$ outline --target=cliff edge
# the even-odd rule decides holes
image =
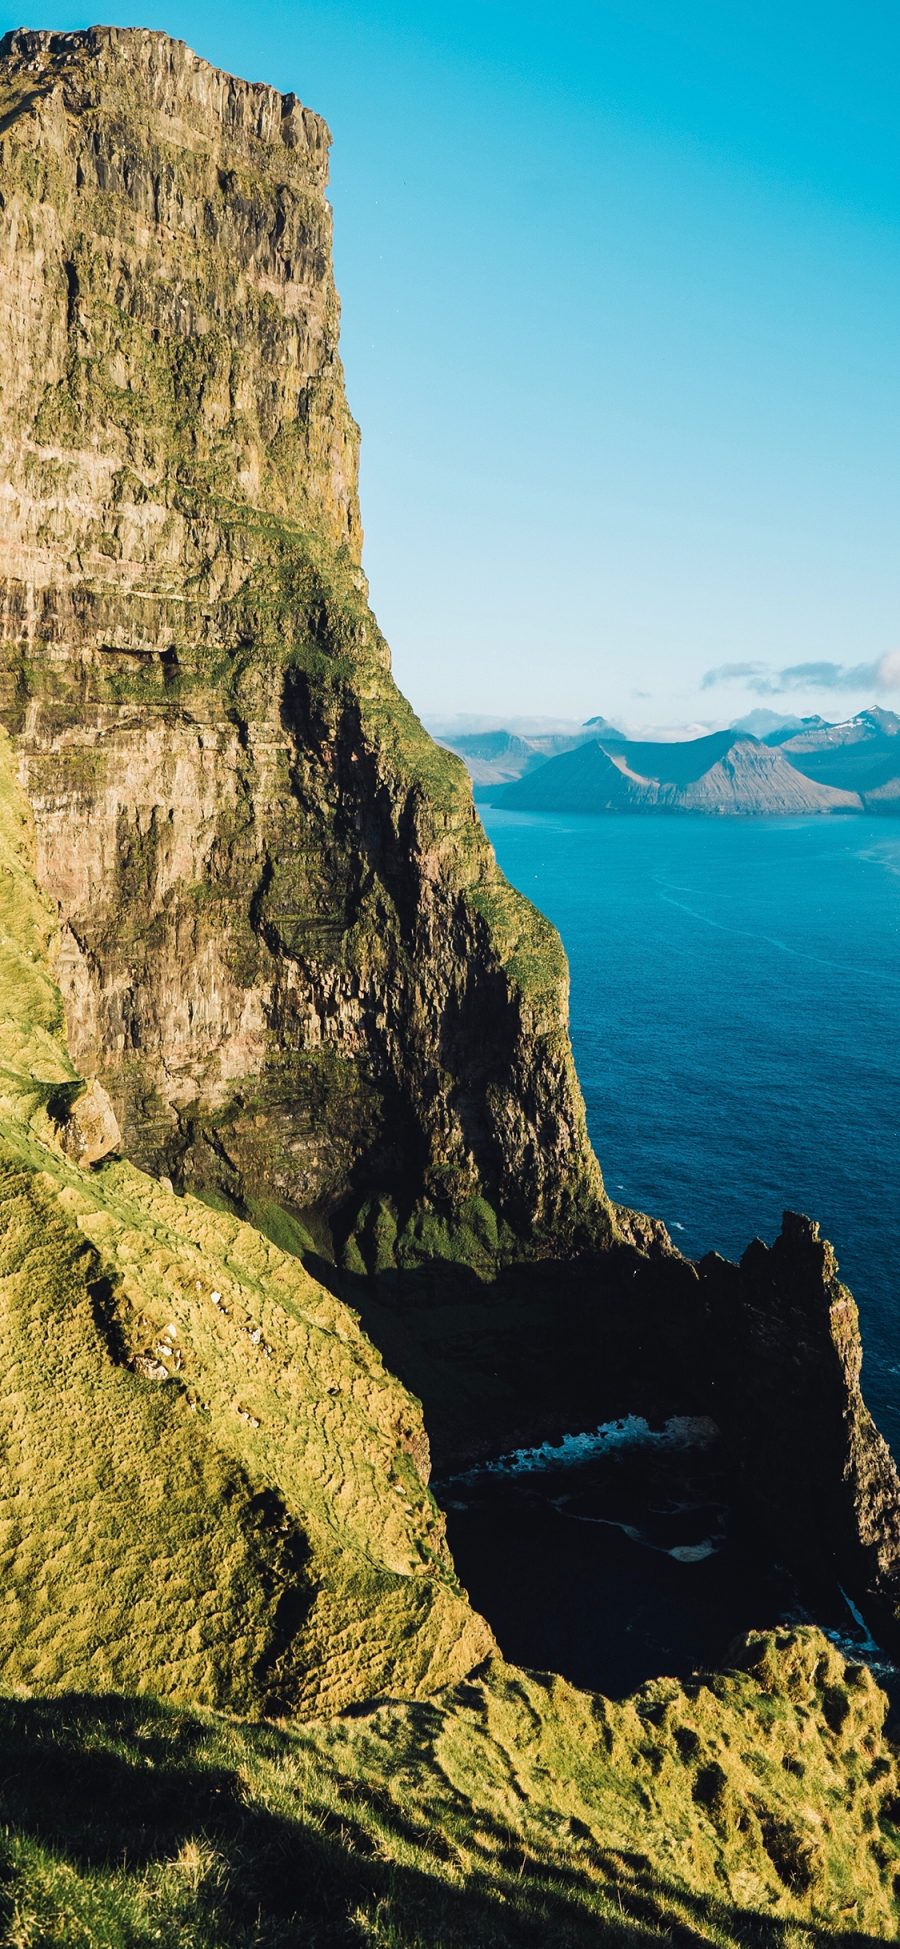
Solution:
[[[3,201],[0,319],[0,468],[5,503],[0,552],[0,706],[36,823],[38,876],[61,913],[60,975],[73,1060],[109,1091],[131,1158],[185,1186],[218,1190],[248,1212],[267,1200],[316,1217],[317,1237],[355,1269],[448,1256],[489,1264],[506,1253],[609,1237],[611,1214],[589,1144],[566,1032],[567,970],[556,932],[502,878],[476,816],[462,764],[430,741],[391,681],[387,649],[367,604],[357,497],[357,431],[344,400],[326,185],[328,130],[294,98],[222,75],[162,33],[97,27],[81,34],[13,33],[0,44],[0,191]]]

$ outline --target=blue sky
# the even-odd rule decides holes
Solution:
[[[894,5],[684,0],[559,0],[555,8],[496,0],[432,7],[395,0],[221,8],[196,0],[120,2],[115,20],[170,30],[220,66],[297,91],[333,128],[332,195],[349,398],[362,427],[365,564],[400,683],[423,712],[609,714],[632,723],[722,721],[755,704],[841,716],[873,699],[900,708],[900,250],[900,11]],[[83,12],[46,3],[25,24],[64,28],[87,24]]]

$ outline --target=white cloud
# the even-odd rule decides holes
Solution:
[[[707,671],[702,680],[701,689],[709,689],[723,683],[742,682],[748,690],[760,696],[775,696],[790,692],[869,690],[879,692],[900,690],[900,650],[894,650],[871,662],[848,665],[824,660],[804,662],[775,669],[763,663],[736,663],[724,664]]]
[[[876,669],[875,681],[878,688],[882,690],[900,690],[900,649],[886,653],[880,660]]]

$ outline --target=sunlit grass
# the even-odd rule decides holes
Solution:
[[[496,1662],[471,1680],[426,1702],[386,1702],[365,1714],[297,1727],[257,1726],[122,1698],[3,1699],[0,1708],[6,1786],[0,1910],[9,1944],[90,1943],[101,1949],[163,1941],[197,1949],[278,1949],[289,1944],[375,1944],[386,1949],[506,1949],[506,1945],[700,1943],[805,1949],[824,1941],[895,1940],[898,1816],[896,1756],[882,1735],[884,1703],[866,1672],[848,1668],[815,1631],[757,1639],[745,1653],[745,1666],[706,1685],[657,1681],[620,1706]],[[835,1732],[822,1704],[838,1690],[847,1709]]]

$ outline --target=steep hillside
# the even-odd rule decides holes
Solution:
[[[771,814],[860,810],[860,800],[855,793],[812,782],[797,771],[780,753],[748,736],[727,731],[680,743],[592,742],[559,757],[491,797],[509,808],[582,812],[659,810],[727,814]]]
[[[607,1237],[611,1225],[568,1048],[566,966],[555,931],[504,883],[477,820],[463,766],[428,739],[390,680],[387,649],[367,605],[356,491],[357,434],[344,399],[326,184],[328,130],[292,97],[228,78],[161,34],[100,28],[76,35],[14,33],[0,46],[0,461],[5,497],[0,549],[0,716],[11,733],[36,823],[39,877],[62,913],[60,976],[74,1061],[103,1078],[132,1158],[189,1186],[222,1190],[245,1211],[262,1197],[317,1216],[317,1238],[359,1268],[374,1257],[414,1263],[448,1251],[482,1260],[540,1238]]]
[[[738,1949],[854,1949],[897,1938],[900,1843],[897,1753],[883,1731],[885,1701],[863,1668],[846,1665],[816,1632],[756,1636],[734,1650],[734,1669],[708,1682],[655,1681],[621,1706],[495,1661],[458,1687],[420,1705],[385,1699],[363,1714],[301,1728],[254,1727],[126,1699],[50,1701],[0,1698],[5,1777],[15,1781],[0,1840],[0,1923],[10,1944],[66,1943],[68,1949],[122,1949],[159,1943],[193,1949],[335,1949],[365,1944],[392,1949],[645,1949],[660,1943]]]
[[[425,1692],[468,1669],[493,1642],[459,1590],[427,1483],[428,1447],[418,1406],[388,1373],[351,1314],[290,1257],[248,1226],[152,1180],[115,1155],[119,1131],[101,1089],[83,1087],[65,1050],[61,998],[49,970],[56,920],[31,877],[31,826],[14,784],[9,743],[0,732],[0,1422],[0,1679],[49,1691],[126,1688],[245,1711],[334,1709],[390,1683]]]
[[[52,977],[55,917],[31,874],[32,823],[12,777],[12,749],[0,733],[0,1410],[5,1439],[0,1498],[0,1678],[47,1689],[131,1687],[241,1709],[304,1713],[335,1709],[385,1688],[426,1693],[473,1666],[491,1647],[491,1633],[467,1605],[446,1551],[442,1520],[427,1490],[428,1448],[419,1407],[390,1376],[352,1313],[256,1229],[146,1176],[117,1155],[120,1133],[101,1086],[82,1084],[64,1046],[61,998]],[[842,1582],[891,1646],[900,1647],[900,1487],[892,1460],[861,1400],[858,1320],[831,1251],[806,1221],[790,1219],[772,1254],[755,1245],[738,1268],[713,1257],[697,1266],[620,1247],[602,1277],[589,1259],[563,1311],[534,1310],[521,1270],[477,1322],[490,1362],[509,1334],[513,1414],[542,1413],[547,1432],[562,1400],[590,1409],[713,1412],[735,1481],[734,1522],[763,1523],[772,1551],[813,1585]],[[435,1352],[453,1381],[450,1441],[467,1437],[466,1361],[473,1368],[474,1313],[464,1283],[454,1305],[438,1311]],[[481,1427],[504,1428],[504,1398],[477,1386],[483,1348],[474,1363]]]
[[[51,974],[56,918],[29,870],[34,833],[0,735],[0,1414],[3,1429],[0,1711],[5,1783],[0,1859],[0,1924],[9,1943],[63,1942],[70,1949],[189,1943],[192,1949],[284,1949],[294,1941],[451,1949],[644,1944],[655,1938],[784,1949],[788,1943],[896,1939],[900,1874],[900,1775],[877,1687],[815,1632],[755,1634],[732,1652],[732,1671],[684,1685],[662,1677],[620,1705],[503,1664],[457,1586],[424,1480],[428,1452],[417,1407],[386,1372],[350,1313],[256,1231],[118,1160],[116,1122],[99,1086],[83,1086],[64,1048],[61,999]],[[779,1545],[796,1523],[807,1549],[818,1521],[854,1570],[847,1481],[865,1514],[873,1584],[887,1563],[892,1481],[858,1403],[855,1323],[827,1250],[796,1224],[770,1259],[759,1246],[740,1269],[712,1261],[680,1272],[707,1297],[709,1339],[726,1347],[724,1417]],[[306,1729],[249,1725],[197,1711],[203,1706],[316,1720]],[[769,1406],[766,1453],[755,1449],[752,1399],[762,1366]],[[153,1695],[193,1704],[192,1712],[165,1709]],[[772,1496],[789,1480],[803,1495]]]

